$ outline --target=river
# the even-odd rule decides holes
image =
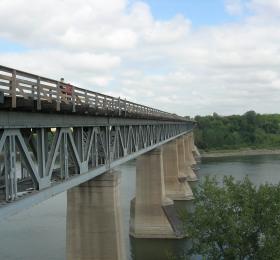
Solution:
[[[66,193],[63,193],[40,204],[0,222],[0,260],[60,260],[65,259],[66,241]],[[182,251],[188,244],[188,240],[159,240],[133,239],[129,237],[129,216],[130,200],[134,197],[135,189],[135,162],[131,161],[118,168],[122,172],[121,183],[121,204],[123,215],[124,229],[126,249],[128,259],[139,260],[165,260],[168,253],[175,255]],[[278,183],[280,180],[280,155],[260,155],[256,156],[249,156],[203,159],[199,175],[201,180],[206,176],[211,176],[215,175],[220,179],[226,175],[232,175],[237,179],[241,179],[247,175],[257,185],[267,182],[270,183]],[[176,203],[177,207],[188,206],[185,202]]]

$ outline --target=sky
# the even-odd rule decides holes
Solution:
[[[130,0],[29,0],[27,5],[25,0],[0,0],[0,64],[14,68],[56,79],[64,77],[66,81],[78,86],[122,98],[184,116],[207,115],[215,112],[221,115],[242,114],[249,110],[254,110],[259,113],[279,113],[280,89],[280,0],[148,0],[144,1]]]

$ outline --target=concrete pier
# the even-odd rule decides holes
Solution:
[[[66,254],[68,260],[122,260],[126,258],[122,231],[123,233],[121,218],[119,195],[119,191],[120,173],[111,171],[67,191],[67,225]]]
[[[184,138],[185,156],[185,169],[188,181],[197,181],[198,179],[194,171],[193,172],[193,168],[196,164],[196,162],[194,159],[191,147],[191,140],[189,135],[185,135]]]
[[[177,149],[178,166],[179,172],[179,181],[181,182],[185,182],[187,179],[187,174],[185,170],[185,150],[184,137],[179,137],[181,138],[176,139]]]
[[[131,202],[131,206],[130,235],[136,238],[181,238],[180,225],[178,218],[176,218],[176,214],[173,202],[172,200],[166,197],[165,191],[163,167],[162,156],[162,149],[158,148],[138,157],[136,164],[136,197]]]
[[[193,194],[191,189],[187,182],[179,182],[179,175],[178,156],[178,152],[176,140],[175,140],[168,143],[163,146],[163,164],[164,174],[165,190],[166,196],[172,199],[173,200],[189,200],[193,199]]]
[[[180,182],[184,182],[189,186],[187,182],[188,181],[197,181],[196,176],[191,167],[189,159],[187,161],[186,159],[186,155],[188,158],[188,149],[186,149],[185,139],[184,135],[176,140],[177,142],[177,152],[178,158],[179,176],[179,180]]]
[[[194,142],[194,136],[192,131],[189,135],[190,136],[190,140],[191,144],[192,152],[196,161],[200,161],[201,159],[201,155],[197,147]]]
[[[188,153],[188,158],[187,156],[190,165],[193,166],[195,166],[197,162],[196,161],[194,158],[193,151],[193,137],[190,133],[185,136],[185,142]]]

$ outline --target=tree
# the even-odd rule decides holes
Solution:
[[[199,254],[209,259],[280,259],[280,185],[273,186],[266,184],[257,188],[246,178],[241,181],[236,181],[231,177],[224,177],[222,184],[215,179],[207,178],[195,191],[195,195],[194,208],[193,212],[183,212],[182,215],[185,231],[192,241],[193,245],[190,254]]]
[[[247,111],[244,115],[220,116],[215,113],[211,116],[196,116],[195,119],[198,124],[198,126],[195,132],[198,148],[206,150],[231,149],[237,149],[246,147],[251,148],[280,148],[280,114],[257,114],[253,111]]]
[[[251,125],[255,125],[256,123],[256,121],[257,115],[255,111],[247,111],[244,115],[247,121],[247,123]]]

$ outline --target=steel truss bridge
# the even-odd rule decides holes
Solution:
[[[176,115],[138,104],[76,87],[71,84],[71,93],[65,91],[67,84],[54,80],[6,67],[0,66],[0,219],[8,216],[91,179],[119,165],[168,142],[192,130],[194,126],[194,122]]]

